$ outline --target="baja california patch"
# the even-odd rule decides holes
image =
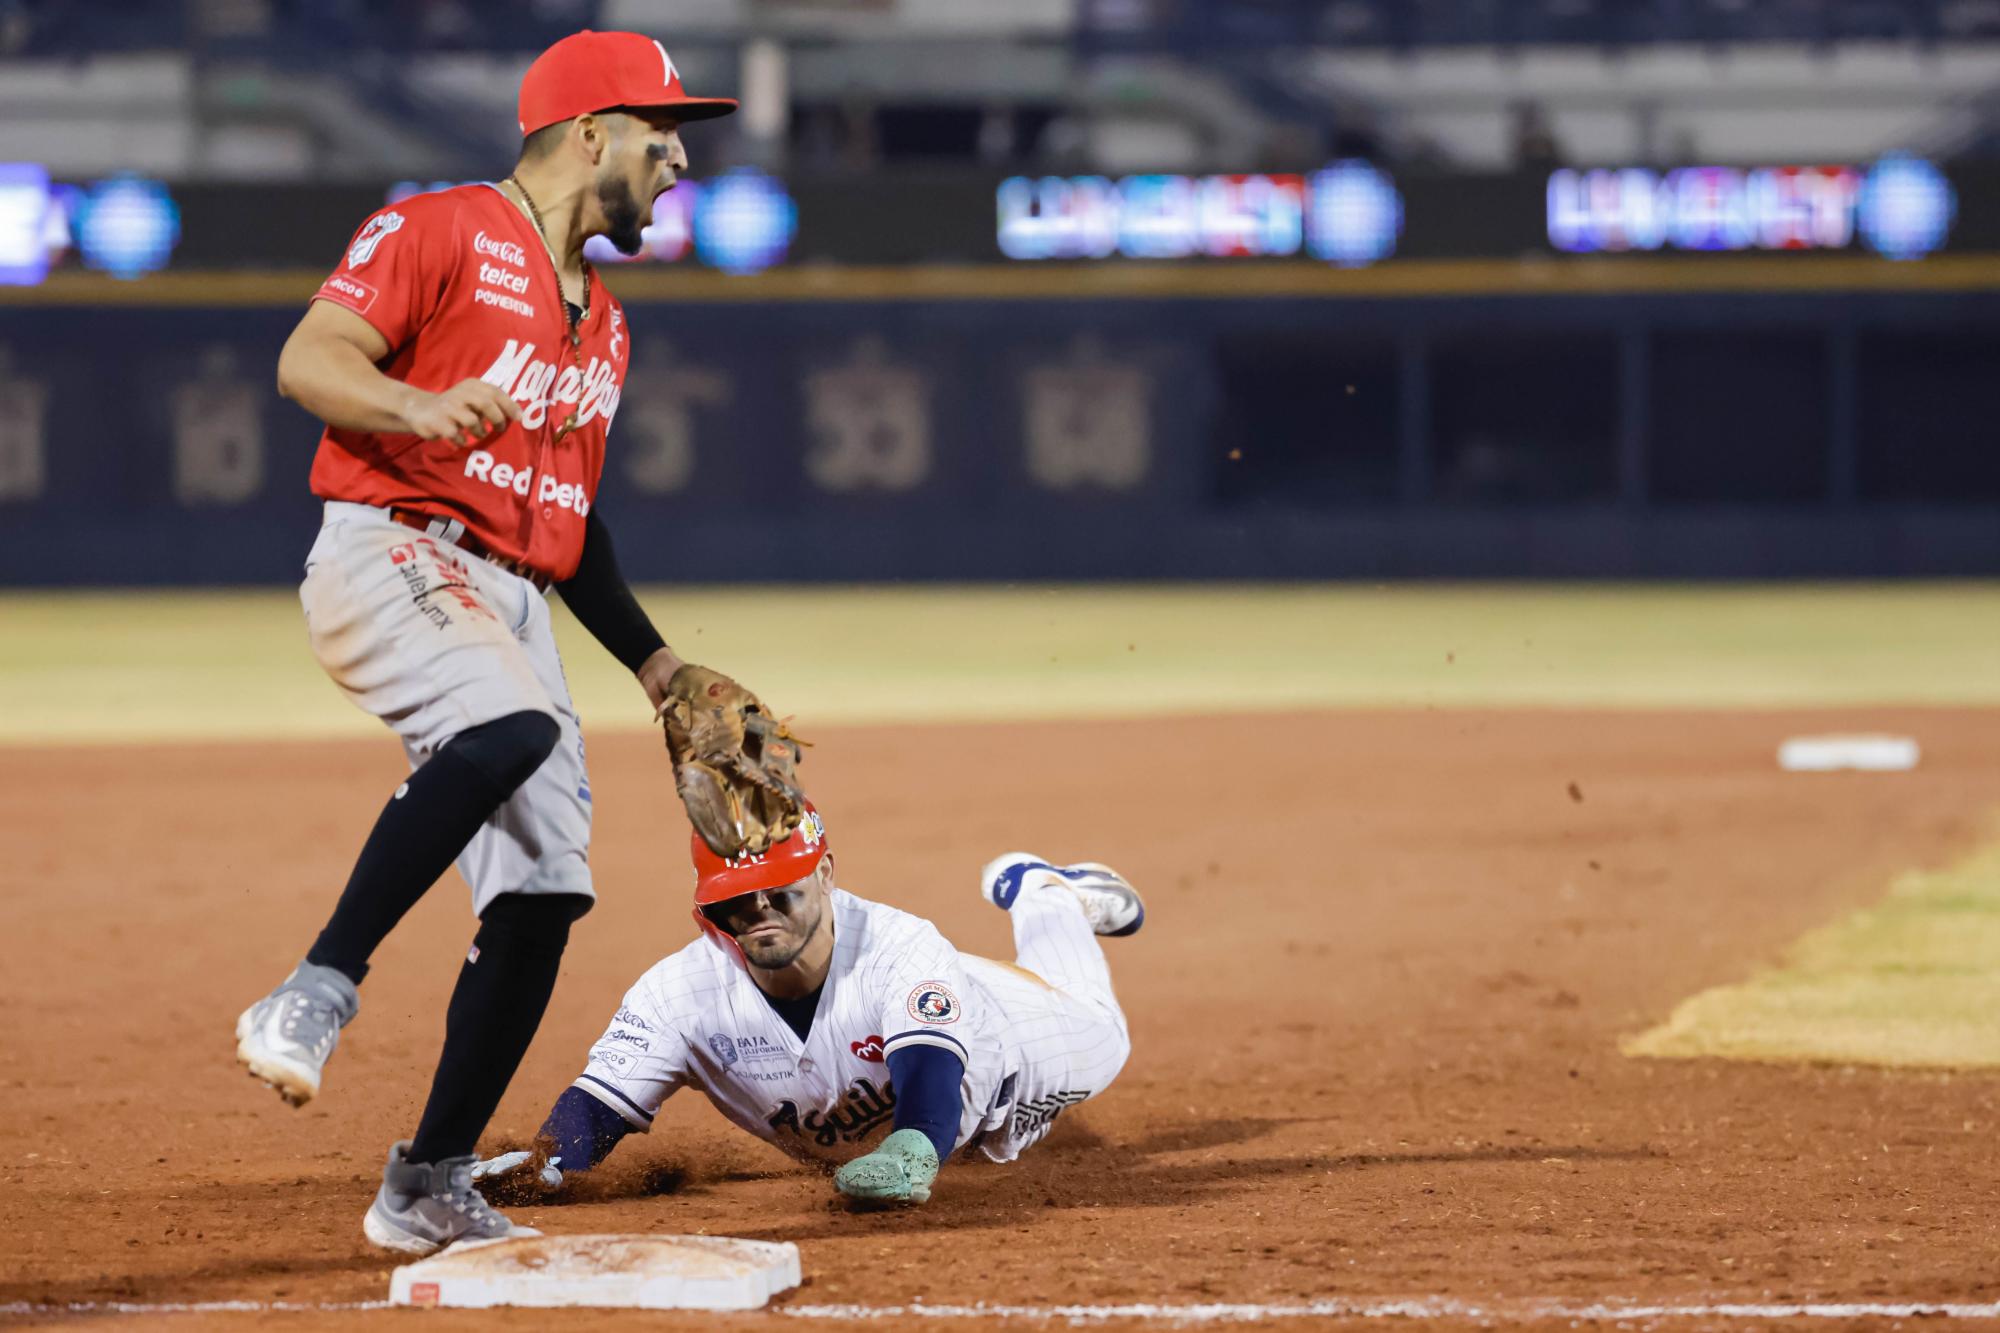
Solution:
[[[932,980],[919,983],[910,994],[907,1007],[911,1018],[920,1023],[941,1026],[955,1023],[960,1015],[959,1001],[953,992],[941,981]]]
[[[391,211],[375,216],[365,225],[361,233],[352,243],[347,253],[347,267],[352,270],[362,267],[372,260],[377,249],[390,234],[400,229],[404,223],[403,216],[399,212]]]

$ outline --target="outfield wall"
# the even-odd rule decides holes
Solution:
[[[635,579],[776,580],[1483,577],[1758,577],[1972,575],[2000,573],[2000,262],[1972,257],[1911,268],[1853,259],[1566,266],[1556,277],[1521,264],[1422,266],[1348,275],[1323,268],[1148,280],[1142,270],[1065,285],[1060,271],[871,279],[868,272],[629,286],[634,353],[600,501]],[[273,390],[274,356],[314,282],[309,275],[173,277],[133,285],[70,282],[0,307],[0,584],[284,583],[294,578],[316,518],[305,484],[315,425]]]

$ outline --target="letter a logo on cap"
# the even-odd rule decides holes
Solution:
[[[537,57],[523,76],[518,102],[517,121],[523,136],[580,115],[622,108],[670,110],[676,121],[687,122],[711,119],[734,112],[739,105],[734,98],[699,98],[689,96],[682,85],[680,73],[662,43],[641,33],[581,31],[562,38]],[[649,46],[659,61],[660,81],[656,81],[645,52]]]

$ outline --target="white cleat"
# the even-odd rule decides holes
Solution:
[[[1060,866],[1030,852],[1011,852],[991,860],[981,871],[981,895],[1003,910],[1010,909],[1024,886],[1041,884],[1067,888],[1078,901],[1095,934],[1119,938],[1136,933],[1144,923],[1144,903],[1134,888],[1110,866],[1091,861]]]
[[[236,1023],[237,1058],[251,1074],[275,1089],[288,1104],[298,1108],[319,1092],[323,1067],[336,1045],[340,1029],[358,1013],[358,993],[352,981],[338,970],[303,962],[274,991],[245,1010]]]
[[[470,1154],[430,1164],[411,1163],[404,1157],[411,1144],[406,1139],[392,1146],[381,1188],[363,1220],[364,1235],[375,1246],[400,1253],[425,1256],[458,1242],[472,1242],[540,1236],[539,1230],[515,1224],[489,1205],[473,1184],[472,1175],[477,1159]]]

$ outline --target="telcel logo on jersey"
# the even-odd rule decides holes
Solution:
[[[497,286],[516,295],[526,294],[529,280],[525,274],[512,274],[494,265],[482,262],[480,268],[479,281]]]
[[[541,428],[547,421],[551,404],[577,404],[576,425],[581,427],[600,415],[608,426],[617,409],[621,394],[613,364],[595,356],[581,373],[573,366],[558,370],[554,363],[533,358],[538,345],[510,338],[502,352],[481,378],[511,396],[522,406],[522,425],[531,430]]]

